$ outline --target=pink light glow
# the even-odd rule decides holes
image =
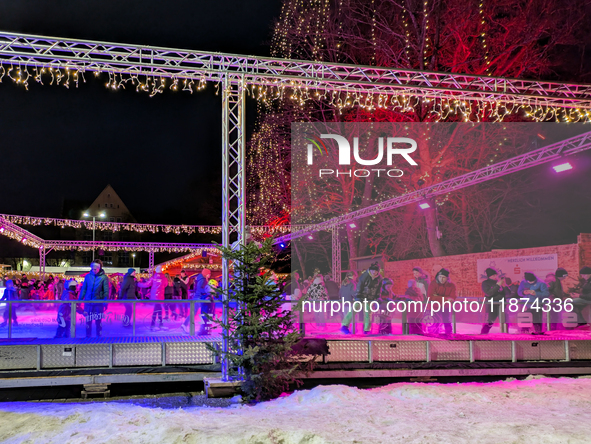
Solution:
[[[426,202],[424,202],[419,204],[419,207],[424,210],[425,209],[426,209],[430,208],[430,204]]]
[[[553,166],[553,168],[557,173],[573,169],[572,165],[568,162],[565,163]]]

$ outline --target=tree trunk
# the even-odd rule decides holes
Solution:
[[[431,252],[434,257],[446,256],[446,253],[440,241],[437,237],[437,222],[436,218],[435,209],[425,209],[425,220],[427,228],[428,239]]]
[[[465,194],[462,194],[461,219],[462,226],[465,244],[466,244],[466,253],[473,253],[473,248],[472,244],[470,240],[470,228],[468,222],[468,209]]]
[[[303,280],[307,277],[305,270],[305,263],[301,257],[301,253],[297,245],[297,239],[296,241],[291,243],[294,248],[300,264],[302,280]]]

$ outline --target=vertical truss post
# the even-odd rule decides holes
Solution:
[[[341,280],[341,244],[339,236],[339,225],[332,227],[332,269],[333,281],[338,284]]]
[[[154,266],[154,249],[150,249],[149,252],[149,272],[150,274],[153,273],[155,267]]]
[[[243,75],[226,75],[223,80],[222,101],[222,245],[228,249],[231,244],[230,234],[236,231],[238,244],[243,242],[245,226],[245,127],[244,117],[245,84]],[[229,314],[228,310],[230,282],[230,273],[228,260],[223,257],[222,262],[223,309],[222,318],[224,325],[228,324]],[[229,378],[229,360],[227,356],[229,351],[228,330],[224,329],[223,333],[222,350],[224,357],[222,361],[222,379],[226,382]]]
[[[46,258],[46,250],[44,245],[42,245],[39,249],[39,255],[40,259],[39,266],[39,273],[40,271],[42,281],[46,280],[45,279],[45,272],[46,266],[45,268]]]

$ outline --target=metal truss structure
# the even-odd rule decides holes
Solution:
[[[219,252],[215,244],[164,243],[160,242],[117,242],[111,241],[45,240],[35,235],[13,223],[1,216],[0,217],[0,234],[10,237],[19,242],[39,250],[40,262],[40,273],[45,274],[46,255],[53,250],[63,251],[68,250],[91,251],[89,250],[102,249],[108,251],[116,251],[120,250],[129,251],[147,251],[149,254],[149,265],[150,273],[154,268],[154,252],[190,252],[199,254],[203,251],[214,252]]]
[[[426,199],[454,191],[539,165],[567,156],[591,149],[591,131],[512,158],[442,182],[396,197],[314,225],[310,225],[308,228],[279,237],[275,242],[286,242],[309,235],[319,231],[328,231],[347,223],[370,216],[414,203],[418,203]]]
[[[114,232],[125,231],[134,231],[139,233],[143,233],[147,232],[152,233],[166,233],[185,234],[190,235],[195,233],[206,234],[217,234],[221,233],[222,227],[218,225],[176,225],[115,222],[69,219],[27,216],[7,214],[0,214],[0,217],[14,224],[29,225],[33,226],[50,225],[63,228],[85,229],[92,230],[94,223],[94,228],[103,231],[110,231]],[[291,230],[291,226],[286,225],[276,226],[262,226],[254,225],[249,228],[255,233],[266,233],[287,232]]]
[[[170,78],[175,86],[180,80],[192,91],[190,84],[212,81],[222,85],[223,115],[223,207],[222,228],[223,246],[230,247],[230,232],[237,232],[237,242],[244,240],[244,105],[245,89],[249,86],[257,86],[281,94],[285,87],[301,98],[311,97],[308,92],[314,90],[333,97],[345,94],[373,96],[381,102],[401,96],[415,98],[502,103],[524,106],[591,110],[591,86],[553,82],[498,78],[465,74],[447,73],[270,58],[103,42],[78,40],[0,32],[0,76],[6,74],[18,83],[26,83],[27,68],[35,69],[37,78],[44,69],[79,78],[86,72],[106,72],[121,84],[123,74],[145,87],[149,80]],[[332,220],[315,226],[308,232],[337,227],[342,221]],[[335,255],[341,254],[338,232],[333,232],[333,244]],[[224,259],[224,288],[229,289],[228,264]],[[412,198],[402,196],[396,207],[410,202]],[[299,231],[284,239],[299,237],[305,232]],[[359,210],[366,212],[384,211],[380,208]],[[223,373],[224,380],[228,377],[226,361]],[[364,217],[355,213],[353,218]]]
[[[135,77],[170,78],[179,80],[224,82],[228,77],[241,77],[246,85],[297,88],[303,91],[316,90],[364,94],[401,95],[434,99],[440,98],[492,102],[503,102],[536,106],[591,109],[591,86],[556,82],[500,78],[463,74],[421,71],[417,70],[305,61],[207,52],[115,43],[69,39],[0,32],[0,62],[17,67],[35,67],[39,68],[68,69],[74,72],[104,72]]]

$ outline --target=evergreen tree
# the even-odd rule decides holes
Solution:
[[[293,350],[293,346],[301,339],[301,335],[294,326],[294,317],[291,310],[285,310],[281,307],[285,302],[282,288],[285,280],[275,278],[271,269],[277,258],[273,248],[273,240],[269,237],[261,244],[251,242],[241,246],[237,249],[219,247],[225,259],[231,261],[234,278],[230,290],[218,289],[219,294],[228,296],[229,310],[228,322],[218,319],[211,320],[226,329],[229,348],[227,355],[230,365],[230,376],[237,377],[242,372],[243,382],[241,388],[245,401],[261,401],[276,397],[293,385],[301,385],[300,375],[310,370],[313,362],[312,357],[301,357]],[[222,359],[226,355],[223,351],[210,347]]]

